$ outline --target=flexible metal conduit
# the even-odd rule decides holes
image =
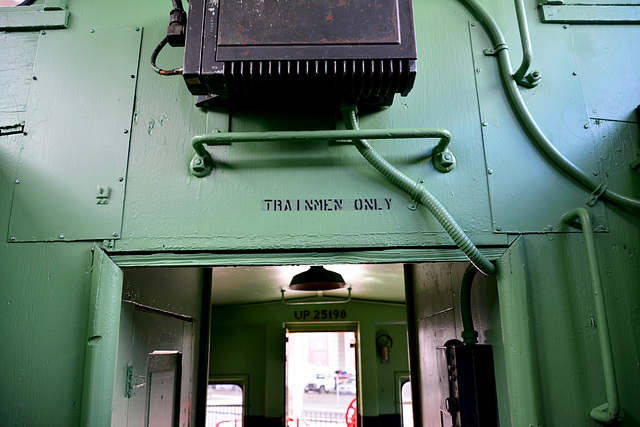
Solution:
[[[483,6],[475,0],[460,0],[470,9],[472,13],[484,26],[494,46],[494,50],[498,57],[500,74],[506,94],[515,113],[519,118],[524,127],[541,150],[561,169],[589,190],[597,197],[601,197],[617,205],[640,211],[640,200],[621,195],[606,188],[605,184],[597,181],[591,176],[583,171],[562,154],[551,142],[541,130],[529,111],[518,89],[517,84],[512,74],[512,69],[507,47],[502,33],[495,20],[491,17]]]
[[[463,330],[461,334],[464,344],[477,344],[478,333],[474,328],[472,315],[471,294],[472,284],[478,270],[472,265],[470,265],[465,272],[462,280],[460,294],[461,315],[463,326]]]
[[[474,266],[484,274],[489,275],[495,274],[495,267],[478,249],[471,241],[454,219],[436,198],[428,191],[396,168],[383,158],[363,139],[353,139],[353,143],[366,160],[391,182],[406,192],[429,209],[456,244],[469,259]],[[347,129],[359,130],[355,105],[342,105],[341,110]]]
[[[617,424],[622,420],[623,412],[620,406],[611,341],[609,333],[608,322],[599,267],[591,218],[587,210],[583,208],[579,208],[564,215],[562,221],[571,225],[578,217],[581,222],[591,281],[595,308],[596,324],[605,380],[607,402],[591,410],[590,415],[596,421],[607,424]]]

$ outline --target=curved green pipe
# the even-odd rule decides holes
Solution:
[[[524,4],[524,0],[515,0],[515,6],[521,40],[523,55],[522,62],[520,66],[513,76],[517,84],[530,88],[535,86],[540,82],[541,74],[537,71],[527,74],[527,72],[532,62],[532,49],[525,8]]]
[[[478,270],[472,265],[470,265],[465,272],[462,280],[460,294],[461,315],[463,326],[463,330],[461,334],[464,344],[477,344],[478,333],[474,328],[473,320],[472,316],[471,295],[472,284]]]
[[[615,204],[640,211],[640,200],[619,194],[607,189],[604,183],[600,183],[573,163],[557,149],[541,130],[528,109],[518,89],[517,84],[513,76],[511,64],[508,53],[508,49],[501,31],[497,24],[480,3],[475,0],[460,0],[469,8],[474,16],[481,22],[488,33],[494,46],[494,51],[498,55],[500,75],[504,89],[512,107],[524,127],[538,146],[558,167],[596,195]]]
[[[583,208],[579,208],[563,216],[563,222],[571,223],[579,218],[581,222],[586,250],[595,308],[596,322],[601,356],[603,365],[607,402],[593,409],[589,415],[596,421],[607,424],[617,424],[622,420],[623,412],[620,406],[615,370],[612,347],[609,332],[608,322],[602,284],[601,280],[591,217],[587,210]]]
[[[382,157],[363,139],[353,139],[353,144],[368,162],[390,181],[428,208],[456,244],[468,258],[474,266],[484,274],[489,275],[495,274],[495,266],[482,254],[440,202],[428,191],[392,165]],[[345,125],[348,129],[359,130],[355,105],[343,105],[341,109]]]

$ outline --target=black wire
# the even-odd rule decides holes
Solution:
[[[177,9],[185,11],[184,10],[181,0],[172,0],[174,10]]]

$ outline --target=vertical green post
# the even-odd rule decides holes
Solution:
[[[82,405],[81,412],[81,426],[111,426],[111,410],[115,377],[115,370],[122,295],[123,273],[100,248],[94,247],[94,251],[91,282],[91,288],[86,347]]]
[[[543,425],[539,388],[537,382],[534,344],[532,338],[531,322],[528,305],[526,267],[523,240],[521,236],[511,246],[497,261],[497,279],[505,361],[512,425],[536,427]]]

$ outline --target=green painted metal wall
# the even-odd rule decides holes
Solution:
[[[0,129],[24,124],[27,134],[0,135],[0,228],[7,231],[0,244],[0,335],[4,350],[0,354],[0,422],[4,425],[75,425],[79,423],[92,245],[113,237],[105,246],[111,252],[142,251],[367,248],[450,246],[451,242],[428,212],[408,210],[409,198],[388,184],[347,146],[331,146],[321,141],[300,146],[285,144],[243,144],[211,149],[218,162],[214,175],[200,180],[188,174],[191,136],[209,130],[263,130],[333,128],[338,121],[334,111],[304,113],[304,102],[291,107],[295,112],[198,110],[180,78],[158,77],[146,64],[168,21],[170,2],[70,0],[69,28],[0,32]],[[455,0],[414,1],[419,51],[419,76],[410,97],[396,99],[393,107],[360,118],[362,128],[444,127],[450,130],[459,167],[449,174],[439,174],[423,156],[431,144],[422,140],[375,142],[381,153],[415,179],[422,179],[478,245],[507,245],[518,233],[523,235],[540,392],[546,426],[594,425],[587,413],[605,398],[582,235],[561,230],[561,215],[585,203],[587,193],[546,161],[519,127],[501,90],[494,59],[481,54],[491,44],[467,10]],[[539,124],[564,153],[619,192],[640,196],[640,177],[627,164],[636,159],[640,137],[634,109],[640,102],[639,25],[542,24],[534,1],[526,1],[534,52],[534,65],[545,77],[539,87],[522,92]],[[592,209],[598,229],[596,244],[599,252],[622,405],[627,414],[623,425],[640,425],[640,278],[640,229],[638,217],[599,202]],[[29,120],[44,111],[76,111],[79,101],[88,97],[105,98],[119,91],[88,73],[48,82],[45,74],[37,82],[68,87],[56,98],[41,99],[37,110],[33,69],[56,66],[37,62],[39,58],[63,63],[69,56],[64,45],[47,45],[40,40],[59,32],[72,32],[78,40],[101,32],[133,31],[137,26],[141,32],[139,71],[113,68],[135,84],[135,98],[121,107],[131,112],[131,124],[109,115],[102,102],[83,109],[81,118],[73,114]],[[393,209],[380,212],[262,212],[259,202],[266,198],[392,198]],[[519,64],[518,30],[511,1],[491,0],[485,3],[504,31],[514,64]],[[106,221],[95,206],[97,186],[110,186],[120,230],[98,232]],[[47,202],[31,212],[16,204],[16,179],[24,173],[43,184],[32,184],[33,197],[46,197]],[[56,153],[63,163],[59,170],[45,160],[24,156],[35,144]],[[105,50],[85,47],[77,68],[88,70],[103,57]],[[58,230],[55,203],[71,204],[70,231]],[[169,66],[181,64],[181,49],[163,52],[158,61]],[[42,230],[35,238],[11,235],[14,225]],[[100,149],[126,158],[126,165],[101,162]],[[83,230],[95,228],[95,234],[75,232],[74,225]],[[75,163],[84,163],[80,173],[71,174]],[[129,143],[116,145],[115,134]],[[44,162],[46,175],[37,172]]]

